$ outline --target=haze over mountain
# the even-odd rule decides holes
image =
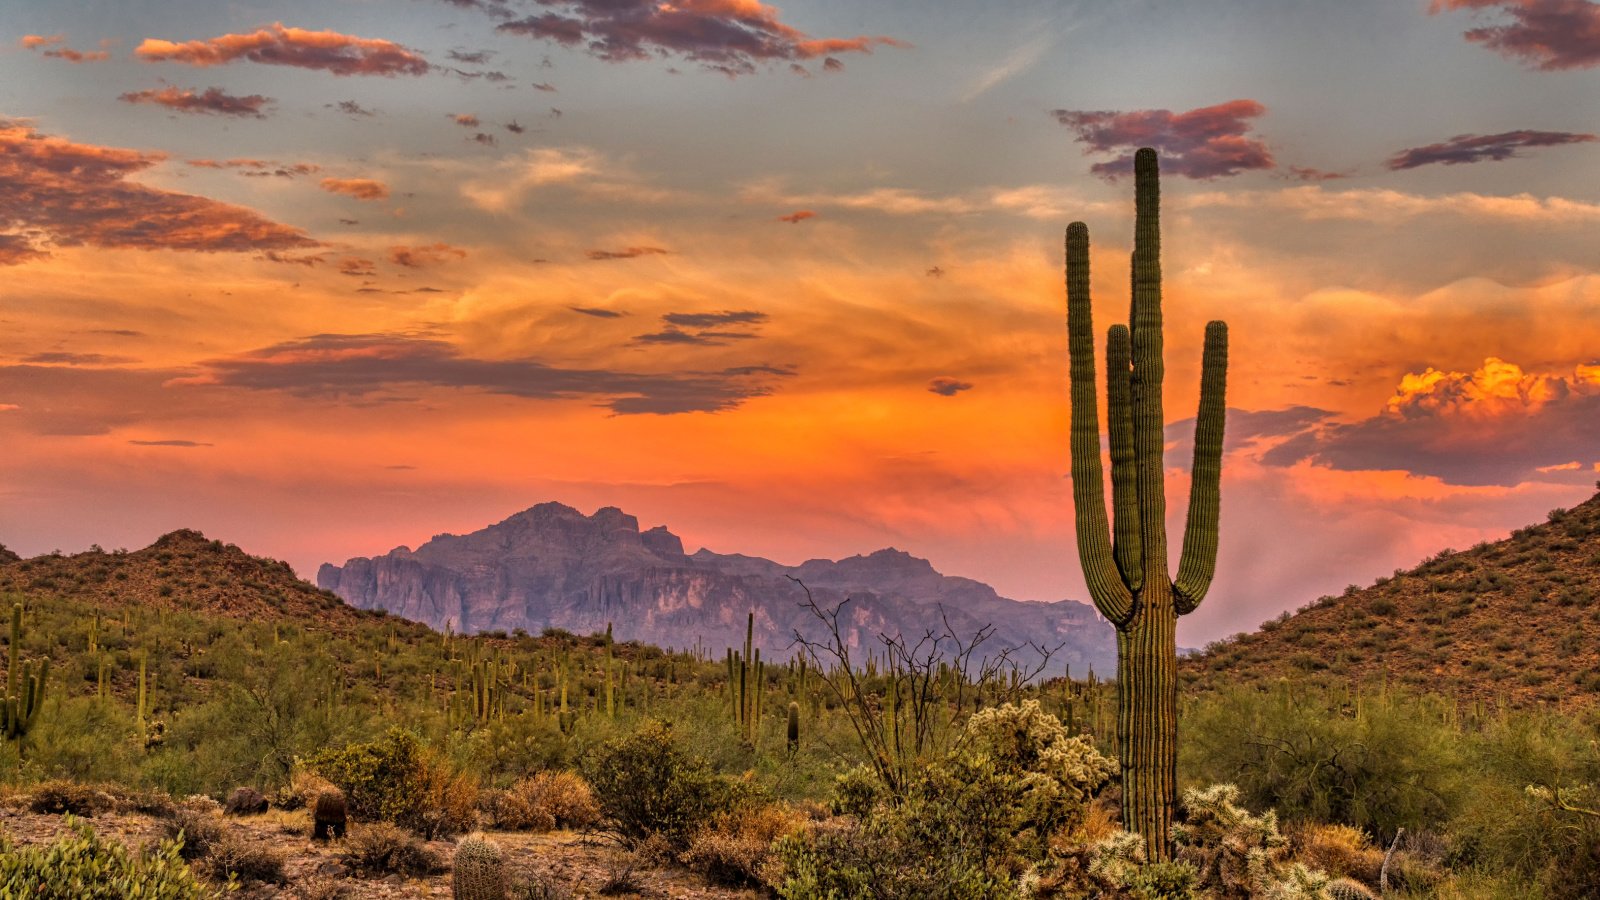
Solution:
[[[384,555],[321,566],[316,581],[358,608],[381,609],[434,626],[468,632],[556,627],[582,634],[613,627],[616,637],[681,648],[703,645],[714,654],[742,640],[747,613],[755,612],[755,641],[767,654],[785,658],[797,629],[812,639],[821,635],[819,621],[801,605],[805,591],[790,578],[798,578],[825,609],[849,600],[840,619],[844,636],[854,649],[880,648],[879,635],[901,633],[914,640],[930,629],[942,630],[943,614],[956,634],[967,638],[992,625],[995,633],[981,648],[990,654],[1015,646],[1028,661],[1040,658],[1032,646],[1055,648],[1048,672],[1112,672],[1115,660],[1114,632],[1087,604],[1066,600],[1046,604],[1005,599],[983,582],[938,573],[928,561],[891,548],[835,561],[814,559],[792,567],[759,557],[699,550],[687,555],[679,538],[662,525],[641,532],[637,519],[612,506],[588,516],[560,503],[543,503],[468,535],[439,534],[418,548],[398,547]]]

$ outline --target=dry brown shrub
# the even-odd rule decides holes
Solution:
[[[795,810],[783,804],[749,804],[717,815],[691,839],[689,848],[681,855],[681,862],[716,884],[734,887],[760,887],[763,883],[763,872],[768,866],[772,843],[780,837],[803,826],[806,819]]]
[[[1377,883],[1384,852],[1375,847],[1365,832],[1358,828],[1346,825],[1309,824],[1292,836],[1295,859],[1312,869],[1320,869],[1334,876],[1347,876],[1369,885]]]
[[[568,771],[545,771],[517,782],[507,792],[503,810],[508,820],[519,824],[504,826],[514,830],[548,831],[557,828],[581,830],[591,827],[599,821],[600,811],[589,784],[578,774]]]
[[[65,780],[50,780],[34,786],[29,794],[29,807],[34,813],[49,814],[68,814],[79,817],[89,817],[113,809],[116,805],[116,798],[99,787]]]
[[[258,840],[227,832],[220,840],[212,844],[206,858],[206,866],[216,879],[225,880],[234,875],[242,883],[261,882],[280,885],[287,884],[284,868],[286,860],[283,853]]]
[[[478,826],[479,785],[476,776],[466,771],[453,772],[447,761],[430,752],[418,770],[412,788],[422,799],[412,812],[398,819],[397,824],[410,828],[427,839],[446,838],[472,830]]]
[[[320,776],[305,770],[296,770],[292,774],[288,783],[277,792],[273,805],[285,810],[294,810],[310,806],[322,792],[336,789],[333,784]]]
[[[375,823],[359,827],[347,838],[343,860],[352,868],[370,875],[384,875],[397,874],[409,877],[419,877],[441,873],[447,869],[439,855],[428,849],[415,836],[401,828],[387,823]]]

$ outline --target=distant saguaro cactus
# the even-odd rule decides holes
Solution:
[[[461,839],[455,850],[452,879],[452,900],[507,900],[508,888],[504,857],[500,846],[478,831]]]
[[[1169,575],[1164,478],[1163,341],[1161,295],[1158,162],[1154,149],[1142,148],[1135,155],[1136,226],[1132,264],[1131,324],[1110,327],[1106,346],[1108,423],[1114,522],[1108,526],[1101,464],[1090,293],[1088,228],[1074,221],[1065,232],[1070,365],[1072,474],[1077,544],[1088,588],[1098,610],[1118,629],[1118,742],[1122,773],[1124,827],[1143,836],[1152,861],[1171,857],[1170,827],[1176,802],[1176,619],[1198,607],[1212,581],[1217,550],[1227,355],[1227,326],[1216,320],[1206,326],[1187,524],[1176,580]]]
[[[44,693],[50,661],[47,656],[35,666],[21,664],[21,645],[23,606],[15,603],[12,613],[9,643],[7,648],[8,660],[8,672],[5,694],[0,700],[0,730],[8,740],[17,740],[25,736],[43,705]]]

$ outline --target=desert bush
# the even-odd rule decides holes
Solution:
[[[1377,848],[1365,832],[1352,826],[1312,823],[1293,830],[1290,836],[1294,857],[1310,867],[1323,870],[1332,876],[1349,877],[1369,885],[1377,885],[1384,852]]]
[[[410,832],[389,823],[374,823],[358,827],[350,836],[345,845],[344,860],[353,869],[369,875],[386,875],[397,874],[408,877],[420,877],[441,873],[447,868],[440,856],[429,849]]]
[[[381,740],[322,751],[302,761],[303,768],[329,780],[345,793],[349,814],[360,821],[391,821],[429,837],[448,836],[476,826],[478,784],[471,774],[453,771],[440,757],[427,751],[415,735],[403,729],[391,728]]]
[[[953,750],[940,759],[928,761],[899,797],[877,788],[860,771],[841,777],[837,807],[852,813],[848,818],[794,832],[776,841],[769,878],[781,897],[870,896],[884,898],[952,897],[1011,898],[1047,854],[1051,835],[1082,825],[1089,815],[1089,801],[1114,774],[1115,763],[1097,752],[1087,738],[1068,736],[1064,727],[1034,701],[988,708],[969,719]]]
[[[590,828],[599,821],[601,813],[590,785],[579,774],[569,771],[545,771],[517,782],[510,790],[539,822],[550,820],[555,828],[580,829]]]
[[[114,796],[98,786],[63,780],[52,780],[34,786],[30,791],[29,808],[36,813],[90,817],[113,809],[117,803]]]
[[[155,900],[202,900],[213,895],[199,883],[179,855],[177,845],[167,841],[144,853],[132,853],[118,841],[101,839],[87,823],[74,827],[48,845],[13,846],[8,837],[0,833],[0,896],[31,898],[35,900],[124,900],[133,896]]]
[[[212,849],[223,841],[226,835],[226,825],[214,814],[178,807],[172,816],[164,824],[165,837],[179,846],[179,852],[183,859],[191,861],[205,857],[211,853]]]
[[[221,839],[212,844],[205,858],[205,865],[214,878],[222,881],[233,880],[246,884],[258,882],[281,885],[287,882],[284,872],[285,856],[282,852],[255,840],[225,831]]]
[[[717,777],[703,760],[683,753],[674,743],[670,726],[659,720],[647,720],[631,735],[602,744],[584,759],[583,774],[591,786],[606,825],[630,848],[650,835],[660,835],[679,851],[686,849],[692,834],[718,812],[732,805],[731,789]]]
[[[283,810],[295,810],[311,806],[322,793],[335,788],[332,782],[302,768],[294,771],[285,785],[277,791],[272,804]]]
[[[802,826],[803,821],[797,813],[783,805],[751,803],[719,814],[695,834],[681,857],[682,863],[714,884],[732,887],[761,888],[774,841]]]

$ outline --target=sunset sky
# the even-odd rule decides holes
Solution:
[[[1210,599],[1180,626],[1179,641],[1196,646],[1447,548],[1495,538],[1594,494],[1600,456],[1600,4],[1586,0],[1259,0],[969,3],[952,0],[271,0],[0,3],[0,541],[23,554],[142,545],[185,526],[314,573],[317,565],[484,526],[541,501],[622,508],[699,546],[796,562],[896,546],[1022,600],[1086,599],[1071,532],[1061,234],[1071,220],[1090,225],[1098,329],[1126,318],[1134,148],[1156,146],[1163,164],[1169,507],[1181,516],[1204,321],[1227,319],[1232,336],[1220,565]]]

